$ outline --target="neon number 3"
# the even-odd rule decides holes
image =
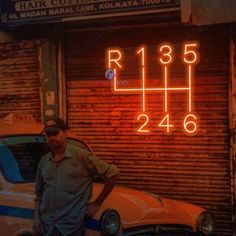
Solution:
[[[193,50],[189,50],[189,48],[194,48],[192,47],[196,48],[198,45],[197,43],[194,43],[190,44],[185,44],[184,51],[184,61],[188,64],[192,64],[196,62],[197,60],[197,52],[192,49]],[[192,58],[192,60],[189,59]]]
[[[170,127],[173,127],[173,125],[170,125],[169,120],[169,114],[167,114],[159,124],[158,126],[162,127],[166,127],[168,134],[170,130]],[[163,123],[166,121],[166,124]]]
[[[161,58],[160,57],[160,62],[163,64],[168,64],[172,61],[172,57],[171,55],[172,51],[172,47],[169,45],[163,45],[162,47],[161,45],[160,52],[163,52],[163,54]]]
[[[147,124],[149,120],[149,117],[145,114],[140,114],[137,119],[138,120],[140,120],[143,116],[145,120],[146,120],[142,126],[138,129],[138,132],[151,132],[147,129],[144,129],[144,128]]]

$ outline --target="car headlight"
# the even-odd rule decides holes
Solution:
[[[116,210],[112,209],[108,209],[103,213],[101,217],[100,222],[102,233],[102,235],[108,236],[112,236],[117,234],[119,232],[121,224],[121,221],[119,213]]]
[[[197,228],[198,232],[202,233],[204,235],[212,235],[214,230],[214,218],[212,214],[207,212],[205,212],[201,214],[198,219]]]

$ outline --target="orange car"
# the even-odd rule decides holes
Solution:
[[[184,202],[162,198],[157,195],[150,193],[131,189],[119,186],[116,186],[97,213],[94,218],[86,219],[86,236],[97,236],[101,235],[110,236],[114,235],[131,236],[151,236],[158,235],[164,236],[206,235],[212,235],[214,228],[214,220],[212,214],[197,206]],[[31,231],[34,205],[34,181],[36,168],[40,158],[48,149],[44,136],[40,135],[43,125],[35,122],[23,121],[14,121],[14,117],[6,117],[8,118],[0,121],[0,218],[0,234],[4,236],[19,235],[31,235]],[[84,142],[69,133],[68,141],[73,144],[91,151],[91,148]],[[93,187],[93,199],[97,196],[102,187],[100,183],[95,183]]]

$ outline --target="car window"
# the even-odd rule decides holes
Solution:
[[[37,165],[42,155],[46,154],[49,150],[48,146],[43,136],[12,136],[8,137],[0,138],[0,165],[3,176],[9,181],[14,183],[25,182],[30,182],[34,181]]]
[[[17,183],[28,182],[32,182],[35,180],[35,176],[38,163],[42,156],[49,152],[50,150],[47,144],[44,136],[36,135],[26,135],[22,136],[18,136],[0,137],[0,168],[4,177],[10,182]],[[68,139],[68,142],[71,144],[90,151],[90,148],[82,141],[74,139]]]

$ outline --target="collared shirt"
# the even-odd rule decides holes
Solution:
[[[62,160],[58,162],[54,162],[52,153],[50,152],[40,159],[37,169],[35,187],[36,200],[40,200],[40,215],[44,224],[45,232],[45,236],[50,235],[54,226],[65,236],[70,234],[79,228],[83,220],[86,213],[86,207],[92,193],[92,181],[94,176],[106,177],[110,178],[112,176],[116,175],[119,171],[117,167],[109,164],[96,157],[91,153],[83,149],[68,143]]]

